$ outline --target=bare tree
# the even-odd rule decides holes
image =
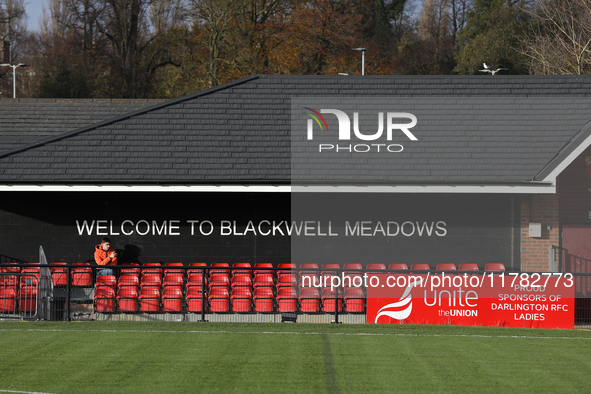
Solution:
[[[241,0],[191,0],[190,6],[199,28],[203,30],[205,34],[205,40],[208,51],[208,58],[205,64],[208,76],[209,86],[217,86],[220,82],[220,77],[219,75],[221,63],[230,61],[230,56],[225,57],[223,52],[230,47],[229,39],[235,30],[235,22],[242,13],[245,8],[246,3]]]
[[[26,15],[25,11],[24,0],[0,0],[0,42],[3,55],[1,60],[4,62],[13,62],[20,56],[19,50],[23,42],[26,35]]]
[[[530,32],[521,40],[519,50],[524,55],[531,74],[586,74],[591,73],[591,2],[587,0],[548,0],[540,2],[536,10],[530,13],[534,18],[535,24]]]

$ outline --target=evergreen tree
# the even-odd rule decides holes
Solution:
[[[514,74],[524,74],[528,72],[524,66],[523,57],[516,49],[519,44],[519,40],[523,35],[523,30],[527,24],[528,16],[521,5],[501,0],[476,0],[473,9],[469,12],[465,28],[461,30],[458,36],[459,50],[456,54],[457,65],[454,71],[463,74],[482,74],[478,70],[482,69],[483,63],[487,63],[491,68],[509,68],[503,73]]]

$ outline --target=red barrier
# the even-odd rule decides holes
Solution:
[[[367,288],[367,323],[476,325],[539,328],[574,328],[575,292],[574,277],[557,277],[561,274],[539,274],[529,273],[516,276],[508,273],[479,275],[437,273],[432,275],[428,274],[380,275],[368,275]]]

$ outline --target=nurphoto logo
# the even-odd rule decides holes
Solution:
[[[381,152],[399,153],[403,151],[403,145],[394,143],[379,143],[378,139],[384,141],[384,133],[386,142],[391,142],[395,133],[400,133],[412,141],[418,141],[418,138],[409,130],[417,125],[417,117],[411,113],[403,112],[377,112],[377,131],[362,131],[359,126],[360,120],[359,112],[353,112],[353,127],[351,127],[351,119],[344,111],[337,109],[320,109],[319,111],[309,107],[303,107],[304,113],[309,116],[307,123],[307,140],[314,141],[314,129],[316,124],[325,139],[330,130],[323,114],[335,115],[338,123],[338,143],[319,143],[318,152],[347,152],[352,153]],[[351,141],[352,138],[362,141],[376,141],[373,143],[345,144],[341,141]]]

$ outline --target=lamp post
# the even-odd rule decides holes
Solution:
[[[363,52],[362,53],[362,75],[364,75],[365,65],[365,54],[366,48],[352,48],[352,50],[359,51]]]
[[[30,65],[26,64],[20,63],[16,65],[13,65],[5,63],[6,64],[0,64],[0,66],[5,67],[9,67],[13,68],[13,98],[16,98],[16,68],[21,67],[25,67]]]

